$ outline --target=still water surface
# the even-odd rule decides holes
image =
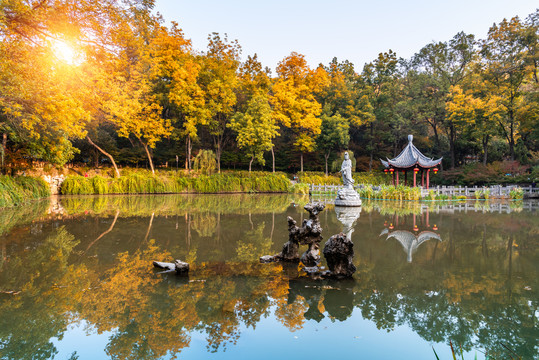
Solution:
[[[347,231],[354,242],[356,272],[353,279],[344,281],[312,281],[296,265],[258,264],[258,256],[277,253],[287,238],[287,215],[300,221],[309,215],[301,208],[309,199],[278,195],[178,195],[170,196],[134,196],[68,197],[0,211],[0,359],[166,359],[285,358],[299,355],[306,358],[435,359],[432,346],[442,359],[452,359],[449,342],[464,350],[465,358],[485,359],[484,351],[498,358],[510,358],[506,346],[524,359],[539,358],[539,216],[529,203],[500,203],[468,202],[468,206],[386,202],[366,202],[359,212],[338,213],[330,204],[320,215],[325,240],[337,232]],[[192,264],[188,279],[160,273],[151,267],[151,260],[170,261],[176,257]]]

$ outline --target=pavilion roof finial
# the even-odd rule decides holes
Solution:
[[[413,141],[413,135],[409,134],[411,135],[408,135],[408,139],[409,143],[412,143]]]

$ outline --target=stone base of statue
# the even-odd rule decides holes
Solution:
[[[358,193],[351,186],[347,186],[342,188],[338,190],[337,197],[335,200],[335,206],[352,207],[361,207],[362,203]]]

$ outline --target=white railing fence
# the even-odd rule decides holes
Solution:
[[[505,186],[499,185],[493,185],[495,186],[481,187],[475,186],[471,187],[467,186],[437,186],[428,188],[421,187],[421,196],[424,197],[428,196],[430,191],[432,191],[437,195],[445,195],[454,197],[459,196],[464,196],[474,198],[477,191],[480,191],[484,193],[487,189],[489,193],[489,197],[499,198],[510,197],[511,190],[518,186],[512,185]],[[323,193],[336,194],[341,185],[328,185],[310,184],[310,190],[311,194]],[[520,187],[523,191],[525,197],[539,197],[539,188],[529,186],[525,187]],[[365,186],[371,186],[369,185],[360,184],[355,186],[355,189],[358,190]],[[373,186],[374,191],[380,188],[377,186]]]

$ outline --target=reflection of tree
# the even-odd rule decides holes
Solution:
[[[15,227],[30,223],[34,220],[44,215],[49,207],[50,203],[49,201],[42,200],[40,201],[34,202],[21,206],[17,206],[10,208],[5,208],[0,210],[0,236],[7,234]]]
[[[245,232],[245,235],[238,241],[236,249],[237,257],[238,261],[255,261],[259,259],[260,254],[264,254],[269,253],[272,245],[271,239],[264,236],[263,232],[265,228],[265,222],[261,222],[255,229]]]
[[[0,357],[4,359],[50,359],[57,351],[50,340],[54,337],[61,337],[67,326],[71,321],[77,305],[83,294],[83,290],[89,286],[91,278],[85,266],[78,266],[68,265],[68,259],[78,242],[64,228],[60,228],[34,249],[30,251],[24,251],[19,254],[11,254],[0,270],[0,339]]]
[[[168,353],[176,354],[184,347],[190,345],[190,331],[203,331],[206,335],[209,350],[215,351],[229,343],[234,343],[239,335],[240,324],[253,327],[268,310],[273,303],[273,297],[281,296],[286,292],[287,282],[280,278],[282,268],[278,265],[266,266],[256,263],[206,263],[193,266],[188,282],[183,282],[175,276],[149,275],[150,269],[148,259],[170,258],[170,254],[162,251],[151,241],[146,250],[139,250],[132,254],[124,253],[118,256],[117,265],[107,271],[93,291],[82,299],[81,315],[100,331],[115,331],[107,347],[107,352],[112,358],[139,359],[160,358]]]
[[[111,215],[120,210],[122,216],[149,216],[153,213],[157,215],[182,215],[186,213],[237,214],[264,214],[273,212],[282,213],[294,202],[303,203],[308,201],[308,197],[289,194],[278,195],[256,194],[230,194],[228,195],[164,195],[142,196],[87,196],[81,197],[73,196],[61,198],[61,205],[69,216],[77,215],[89,212],[94,214]]]
[[[475,241],[460,243],[440,243],[441,252],[436,263],[423,266],[414,266],[403,263],[394,263],[392,268],[382,267],[382,261],[363,258],[357,274],[361,280],[354,288],[354,304],[361,309],[364,317],[375,322],[378,328],[391,330],[397,326],[405,324],[427,341],[439,342],[451,340],[466,349],[483,348],[496,357],[506,353],[500,344],[509,344],[522,358],[533,358],[537,356],[537,332],[534,316],[538,303],[532,290],[524,290],[531,282],[530,274],[534,274],[533,265],[520,257],[517,261],[503,242],[491,242],[487,253],[483,241],[483,225]],[[511,276],[511,262],[518,262],[519,276]],[[490,260],[483,260],[486,252]],[[467,239],[474,235],[467,232]]]
[[[192,213],[191,223],[192,229],[196,231],[200,237],[210,237],[214,235],[217,229],[217,217],[215,214],[207,213]]]

